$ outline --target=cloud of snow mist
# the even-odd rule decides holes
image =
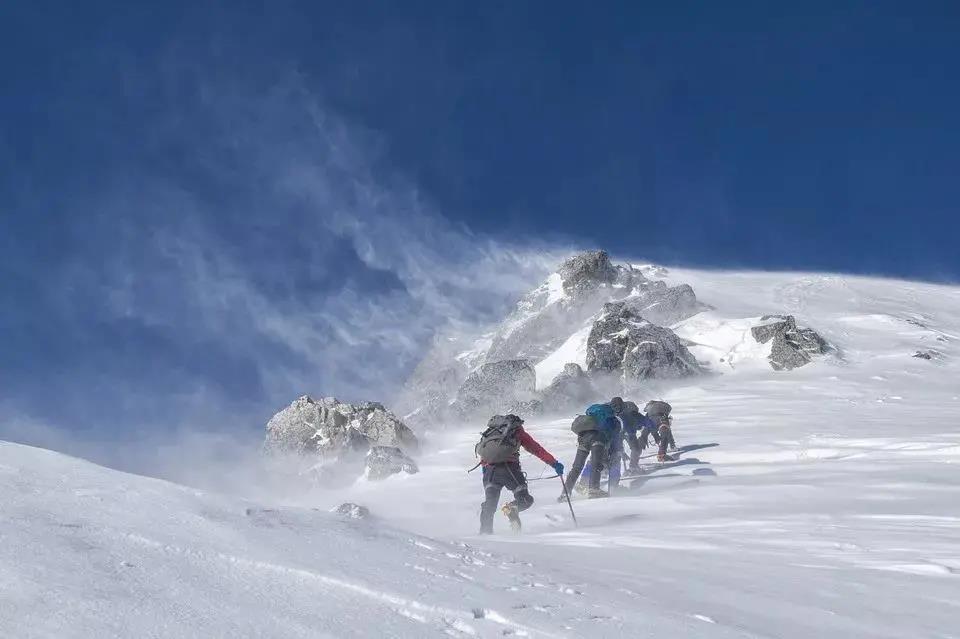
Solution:
[[[151,238],[147,249],[171,271],[171,284],[180,288],[179,301],[192,311],[193,328],[255,359],[267,397],[291,398],[292,389],[356,399],[389,395],[422,352],[424,341],[440,326],[478,326],[495,319],[515,298],[556,264],[564,252],[477,235],[437,214],[415,187],[396,175],[374,169],[376,150],[363,148],[367,134],[355,135],[348,124],[324,110],[297,78],[289,78],[265,96],[219,95],[208,86],[203,111],[214,110],[215,119],[230,123],[229,134],[209,141],[209,152],[232,166],[227,176],[213,163],[204,169],[215,178],[259,184],[254,205],[225,213],[195,200],[175,204],[183,212],[176,227],[159,229]],[[124,255],[111,270],[110,294],[116,313],[161,322],[175,321],[182,310],[140,296]],[[224,213],[254,221],[238,244],[216,229]]]
[[[3,437],[73,453],[120,468],[220,488],[230,484],[238,467],[254,466],[266,419],[301,394],[389,401],[438,330],[473,330],[499,318],[517,298],[561,260],[568,249],[477,234],[444,218],[411,181],[388,166],[378,137],[332,113],[296,73],[262,84],[209,74],[200,68],[177,66],[151,93],[160,113],[143,126],[137,149],[102,189],[73,200],[71,214],[84,220],[77,248],[44,286],[52,291],[59,328],[82,342],[93,326],[106,334],[102,343],[89,345],[87,367],[53,379],[38,380],[62,405],[59,414],[13,396],[0,410]]]

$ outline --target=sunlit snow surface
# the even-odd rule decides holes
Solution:
[[[361,480],[348,491],[280,503],[255,504],[112,471],[48,452],[9,444],[0,445],[0,635],[12,637],[424,637],[439,636],[624,637],[960,637],[960,288],[835,276],[670,271],[670,283],[688,282],[712,309],[675,327],[716,374],[680,386],[650,391],[674,403],[677,443],[706,445],[630,483],[620,499],[573,502],[581,525],[574,529],[555,478],[530,483],[537,502],[524,516],[524,535],[512,537],[498,515],[496,538],[474,537],[481,494],[479,471],[468,475],[478,423],[458,433],[430,436],[419,474],[374,484]],[[742,339],[747,319],[787,311],[839,347],[840,354],[794,371],[775,373],[766,366],[764,352]],[[575,449],[568,416],[526,422],[531,433],[568,464]],[[342,520],[324,511],[346,499],[369,506],[379,518],[374,522]],[[529,479],[553,475],[539,460],[523,456]],[[926,348],[944,353],[938,362],[911,357]]]
[[[564,371],[564,366],[568,363],[576,363],[586,370],[587,343],[592,327],[592,322],[578,330],[555,351],[540,362],[535,367],[537,388],[542,390],[549,386],[560,373]]]

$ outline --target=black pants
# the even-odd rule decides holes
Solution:
[[[631,469],[635,469],[639,463],[639,458],[644,447],[646,447],[644,442],[642,445],[638,439],[637,432],[625,431],[624,436],[630,450],[630,459],[629,464]]]
[[[660,445],[660,436],[657,428],[645,427],[641,429],[640,436],[640,446],[641,450],[647,448],[649,441],[651,434],[656,444]]]
[[[649,439],[651,435],[658,446],[662,440],[658,429],[645,426],[638,433],[625,431],[624,436],[630,449],[630,457],[629,464],[631,469],[636,469],[639,464],[639,459],[643,450],[647,448],[649,444]]]
[[[566,479],[567,492],[572,491],[582,472],[588,457],[590,457],[591,465],[591,472],[588,485],[592,489],[599,489],[602,470],[607,461],[607,443],[598,431],[588,431],[578,435],[578,447],[574,461]],[[620,463],[618,458],[615,463]]]
[[[672,427],[668,424],[664,423],[659,426],[659,446],[658,453],[662,455],[666,454],[668,446],[675,447],[675,442],[672,433]]]
[[[523,511],[531,507],[534,501],[528,490],[526,480],[519,463],[517,461],[484,466],[482,476],[485,495],[485,499],[481,507],[481,532],[492,533],[493,519],[499,502],[502,489],[506,488],[512,492],[514,497],[513,503],[519,511]]]

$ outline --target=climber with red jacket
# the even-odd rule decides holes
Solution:
[[[529,508],[535,502],[529,491],[525,476],[520,466],[519,449],[523,448],[553,468],[558,475],[563,475],[563,465],[539,444],[523,427],[523,421],[519,416],[511,415],[493,415],[474,450],[480,458],[485,497],[480,514],[480,534],[492,534],[494,513],[498,505],[502,489],[506,488],[513,493],[514,499],[503,506],[502,512],[509,519],[512,531],[519,532],[521,528],[519,513]]]

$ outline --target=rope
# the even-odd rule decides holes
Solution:
[[[545,480],[552,479],[557,477],[561,477],[562,476],[558,474],[553,476],[545,477],[540,477],[532,479],[527,479],[528,482]]]

